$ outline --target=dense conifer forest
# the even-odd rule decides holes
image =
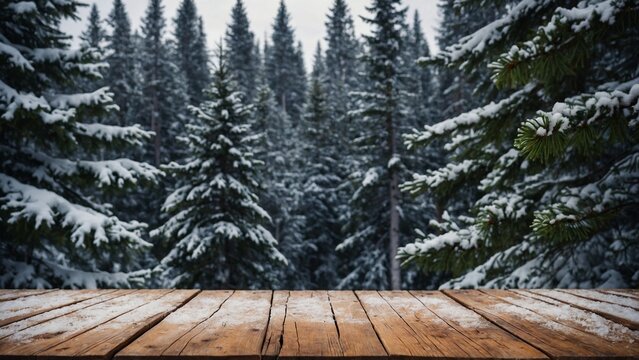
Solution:
[[[429,50],[419,12],[409,12],[402,0],[370,0],[365,14],[353,14],[347,0],[333,0],[328,13],[316,16],[327,30],[308,65],[285,0],[280,0],[268,35],[255,35],[244,1],[235,0],[224,37],[211,46],[195,0],[181,0],[176,14],[167,14],[163,0],[149,0],[140,28],[133,26],[124,0],[113,0],[109,14],[79,0],[0,1],[0,288],[173,287],[219,289],[388,289],[576,287],[639,287],[639,2],[629,0],[439,0],[438,52]],[[60,28],[61,21],[77,18],[81,6],[92,7],[78,46]],[[361,36],[355,30],[356,15],[371,29]]]

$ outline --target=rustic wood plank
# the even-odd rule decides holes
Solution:
[[[324,358],[343,357],[343,352],[339,340],[339,334],[332,313],[327,291],[295,291],[290,293],[284,327],[283,344],[279,355],[279,359]]]
[[[628,354],[635,355],[639,354],[639,332],[633,331],[622,325],[589,311],[584,310],[556,300],[532,293],[525,290],[514,290],[510,291],[498,290],[490,291],[490,294],[515,305],[523,307],[538,314],[551,318],[573,328],[593,335],[599,339],[611,345],[621,354]]]
[[[100,290],[57,290],[59,291],[48,292],[26,297],[22,297],[12,300],[0,302],[0,326],[2,326],[51,310],[83,301],[99,295]],[[107,290],[112,292],[113,290]]]
[[[587,299],[563,292],[555,290],[536,289],[538,290],[529,290],[530,292],[557,300],[585,310],[593,312],[635,330],[639,330],[639,311],[629,307],[593,300]]]
[[[387,357],[387,353],[377,336],[360,302],[352,291],[329,291],[328,294],[335,322],[338,330],[339,340],[344,356],[352,359]]]
[[[12,358],[23,357],[30,357],[53,347],[67,340],[77,336],[106,322],[156,299],[172,290],[139,290],[126,295],[82,309],[63,317],[59,317],[22,330],[0,340],[0,352],[3,356]]]
[[[271,306],[268,326],[262,348],[262,357],[268,360],[276,359],[280,352],[283,340],[284,322],[286,316],[287,304],[290,292],[288,291],[274,291]]]
[[[87,359],[100,358],[110,358],[118,351],[144,332],[156,324],[169,313],[181,306],[197,294],[199,290],[174,290],[133,310],[119,316],[81,334],[44,351],[38,353],[38,357],[70,357]]]
[[[266,331],[272,295],[272,291],[238,291],[233,294],[210,319],[206,321],[207,325],[204,330],[192,338],[179,353],[182,358],[190,356],[212,358],[237,358],[259,360],[261,356],[262,345]]]
[[[97,296],[81,302],[47,311],[37,315],[0,327],[0,339],[32,326],[39,324],[52,319],[67,315],[81,309],[133,292],[135,290],[117,290],[112,292],[106,291]]]
[[[554,318],[540,314],[523,307],[514,304],[502,298],[492,295],[494,290],[487,292],[476,290],[445,290],[446,294],[485,317],[494,323],[537,348],[555,359],[582,359],[588,357],[615,358],[631,358],[635,355],[628,355],[628,349],[618,347],[597,336],[582,331],[569,326]],[[551,305],[534,299],[527,299],[532,303],[536,303],[546,307]],[[516,292],[512,294],[513,298],[517,296]]]
[[[491,355],[469,339],[453,329],[445,322],[426,307],[417,299],[408,292],[394,291],[390,292],[384,291],[379,293],[385,301],[386,300],[392,308],[414,332],[421,343],[431,344],[438,349],[441,354],[446,358],[467,359],[475,356],[485,358]]]
[[[546,355],[518,338],[500,328],[473,311],[466,308],[439,291],[410,291],[413,295],[433,313],[466,338],[463,343],[469,342],[482,350],[471,354],[475,357],[485,353],[490,359],[547,359]]]
[[[582,289],[578,290],[570,289],[559,289],[558,291],[565,292],[577,296],[592,300],[604,302],[628,307],[639,310],[639,299],[612,294],[608,294],[595,290],[590,290]]]
[[[16,299],[22,297],[26,297],[45,293],[58,290],[56,289],[37,289],[39,290],[34,289],[30,290],[14,289],[2,289],[0,292],[0,301],[6,301]]]
[[[203,291],[176,311],[170,314],[158,324],[116,354],[116,358],[137,359],[154,359],[165,358],[164,352],[172,346],[180,346],[184,347],[190,339],[205,328],[205,321],[217,312],[221,306],[233,293],[233,291]]]
[[[629,297],[635,299],[639,299],[639,294],[634,294],[631,290],[627,289],[599,289],[600,292],[610,294],[626,297]]]
[[[367,314],[376,332],[390,357],[417,357],[419,358],[444,357],[442,351],[434,344],[416,332],[408,325],[382,296],[376,291],[356,291],[356,294]]]

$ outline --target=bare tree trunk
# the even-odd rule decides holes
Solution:
[[[153,117],[155,125],[154,128],[155,133],[154,146],[155,166],[159,168],[161,159],[160,157],[161,151],[161,125],[159,119],[156,119],[156,115],[158,106],[157,96],[154,96],[154,113]]]
[[[396,258],[399,245],[399,200],[400,200],[398,168],[396,164],[390,164],[389,171],[390,183],[389,187],[390,205],[390,221],[389,236],[388,253],[390,265],[390,285],[392,290],[399,290],[401,287],[400,261]],[[386,119],[387,125],[389,158],[389,162],[397,156],[396,131],[393,121],[393,114],[389,112]],[[392,88],[387,90],[388,96],[392,96]]]

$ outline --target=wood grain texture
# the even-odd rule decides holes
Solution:
[[[639,294],[636,294],[630,290],[626,289],[601,289],[597,291],[599,291],[603,293],[611,294],[620,296],[629,297],[635,299],[639,299]]]
[[[557,291],[559,291],[568,293],[577,296],[592,300],[624,306],[639,310],[639,299],[637,298],[627,297],[619,295],[613,294],[608,294],[595,290],[573,290],[561,289]]]
[[[416,357],[420,358],[427,357],[445,357],[444,353],[432,341],[429,337],[418,333],[405,321],[377,291],[356,291],[356,294],[367,314],[375,330],[389,355],[392,357]]]
[[[11,289],[0,289],[0,301],[6,301],[16,299],[22,297],[26,297],[40,294],[52,291],[56,291],[56,289],[29,290]]]
[[[0,302],[0,326],[4,326],[13,322],[28,318],[32,316],[61,307],[77,303],[99,295],[100,291],[96,290],[59,290],[34,295],[26,297],[21,297],[8,301]],[[113,290],[105,290],[113,292]]]
[[[203,330],[190,339],[180,352],[179,355],[183,357],[197,357],[233,359],[237,358],[259,360],[261,355],[262,345],[267,326],[272,295],[272,291],[244,291],[234,293],[221,307],[214,315],[205,322],[206,326]]]
[[[629,307],[585,298],[573,295],[562,291],[554,290],[539,289],[537,290],[529,290],[529,292],[563,302],[587,311],[593,312],[604,317],[619,323],[634,330],[639,330],[639,311]]]
[[[390,359],[639,359],[639,330],[633,329],[638,320],[639,299],[636,290],[586,290],[340,291],[235,291],[163,290],[63,290],[35,291],[0,290],[0,321],[6,321],[0,328],[0,359],[117,359],[121,360],[182,359],[194,360],[215,359],[259,360],[290,359],[316,360],[323,359],[373,360]]]
[[[608,358],[632,358],[636,356],[633,349],[624,348],[614,345],[599,337],[568,325],[564,324],[557,319],[515,304],[509,297],[516,298],[516,293],[504,294],[500,297],[495,289],[485,293],[478,290],[461,290],[453,291],[449,290],[445,293],[488,319],[502,328],[537,348],[554,359],[579,359],[595,357]],[[527,302],[534,305],[547,306],[552,305],[535,299],[529,298]]]
[[[342,350],[345,357],[353,359],[365,359],[387,357],[387,353],[377,336],[369,320],[367,315],[359,301],[352,291],[329,291],[328,294],[334,318],[338,331],[339,339]]]
[[[39,353],[38,357],[53,357],[57,358],[64,357],[89,358],[110,358],[118,351],[144,332],[156,324],[169,313],[181,306],[197,294],[198,290],[174,290],[160,297],[89,330],[77,336]]]
[[[223,303],[232,295],[234,291],[202,291],[185,305],[169,315],[158,324],[138,338],[122,350],[116,354],[115,358],[138,359],[168,358],[175,354],[179,355],[181,349],[185,347],[189,340],[203,330],[206,326],[205,322],[213,316],[220,308]]]
[[[66,316],[55,318],[17,332],[0,340],[0,352],[1,356],[12,358],[34,356],[96,327],[158,298],[166,294],[172,290],[139,290],[126,295],[79,310]]]
[[[94,297],[81,302],[47,311],[31,317],[0,327],[0,339],[15,333],[19,331],[39,324],[52,319],[62,317],[84,308],[122,296],[123,296],[132,292],[135,290],[121,290],[111,291],[105,290]]]
[[[295,291],[290,293],[288,300],[284,329],[283,341],[279,358],[284,359],[311,359],[343,357],[343,352],[339,339],[339,334],[333,317],[327,291]]]
[[[290,292],[288,291],[274,291],[272,299],[268,325],[262,348],[262,357],[268,360],[276,359],[279,355],[283,341],[284,325],[287,309],[287,304]]]
[[[438,291],[411,291],[412,295],[434,314],[466,339],[459,342],[463,344],[468,344],[468,351],[473,357],[484,356],[494,359],[548,359],[543,353],[509,333],[498,327],[480,315],[465,307]]]

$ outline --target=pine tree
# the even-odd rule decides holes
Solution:
[[[405,72],[404,89],[411,95],[408,107],[412,110],[408,116],[406,125],[413,126],[420,124],[432,123],[431,98],[433,94],[433,76],[430,68],[422,68],[416,63],[419,59],[430,56],[430,50],[422,29],[422,23],[418,11],[414,11],[412,27],[407,31],[405,41],[406,45],[404,55]]]
[[[99,56],[93,48],[69,49],[67,40],[69,36],[57,29],[62,19],[76,17],[80,3],[75,1],[55,2],[35,2],[5,1],[0,6],[0,44],[7,56],[0,57],[0,197],[0,247],[2,253],[0,287],[84,288],[130,286],[139,282],[144,272],[135,272],[136,257],[151,245],[141,237],[145,225],[136,221],[123,221],[113,214],[110,206],[97,195],[155,180],[161,173],[152,166],[125,158],[114,160],[84,160],[101,148],[122,149],[124,145],[139,145],[151,136],[137,126],[125,127],[105,125],[96,121],[104,113],[118,108],[112,103],[113,94],[105,87],[86,93],[76,92],[80,79],[98,78],[107,64],[94,62]]]
[[[345,0],[334,0],[333,4],[329,11],[325,25],[327,30],[326,39],[327,46],[325,63],[326,67],[327,95],[329,104],[334,117],[345,123],[348,110],[353,107],[349,103],[349,92],[356,90],[359,85],[358,69],[359,69],[358,59],[360,47],[355,35],[353,20]]]
[[[119,106],[119,111],[113,112],[110,116],[110,123],[117,124],[121,126],[128,126],[139,122],[135,116],[136,112],[135,99],[139,97],[140,93],[136,91],[140,88],[136,78],[135,68],[136,64],[134,56],[135,49],[132,38],[130,21],[124,5],[121,0],[114,0],[112,9],[108,17],[107,22],[110,28],[110,32],[107,36],[107,46],[108,54],[105,59],[109,66],[105,73],[105,83],[107,83],[114,94],[114,102]]]
[[[338,277],[338,259],[336,255],[335,248],[342,239],[340,214],[343,212],[339,188],[343,181],[338,171],[341,154],[335,146],[335,136],[326,91],[327,76],[324,57],[319,42],[314,57],[313,69],[311,73],[308,103],[304,112],[302,137],[304,166],[303,173],[303,187],[304,191],[301,212],[306,216],[306,225],[304,229],[304,238],[306,245],[311,251],[303,256],[304,263],[308,269],[310,286],[321,289],[335,288]]]
[[[96,54],[96,59],[99,61],[103,61],[105,52],[105,43],[106,33],[102,26],[100,16],[97,5],[93,4],[91,8],[86,29],[81,33],[80,38],[81,42],[80,46],[84,48],[92,48]],[[98,79],[85,79],[77,82],[73,85],[78,87],[78,89],[82,91],[91,91],[104,85],[104,81],[103,77]]]
[[[93,4],[91,7],[90,14],[88,20],[88,25],[86,30],[82,33],[80,37],[82,41],[83,46],[93,47],[98,50],[102,53],[103,43],[106,37],[106,33],[102,26],[99,11],[96,4]]]
[[[155,133],[150,159],[157,165],[169,161],[176,160],[177,146],[172,140],[176,134],[180,134],[185,120],[185,107],[186,100],[181,89],[184,76],[180,68],[174,63],[177,52],[177,45],[165,42],[165,34],[166,22],[163,14],[164,10],[161,0],[150,0],[143,22],[142,29],[143,44],[142,59],[143,81],[142,86],[143,96],[140,114],[146,121],[148,128]]]
[[[357,119],[360,134],[355,140],[357,144],[358,172],[352,175],[353,181],[358,182],[352,201],[347,227],[348,237],[337,247],[354,259],[340,285],[346,287],[386,288],[399,289],[401,285],[400,271],[396,253],[400,243],[400,217],[401,195],[399,191],[399,178],[401,166],[397,131],[403,120],[401,105],[403,95],[400,91],[402,41],[406,9],[400,8],[401,0],[374,0],[367,9],[373,18],[362,18],[372,26],[372,34],[365,37],[368,47],[365,57],[370,84],[369,91],[357,94],[359,107],[353,114]]]
[[[296,46],[294,32],[290,24],[290,16],[283,0],[281,0],[277,15],[273,26],[272,41],[268,53],[265,53],[266,61],[266,73],[269,85],[273,91],[277,102],[292,119],[294,124],[299,121],[301,112],[305,102],[306,86],[306,80],[303,68],[303,56]]]
[[[183,0],[180,5],[177,11],[177,15],[174,21],[175,25],[175,31],[174,36],[176,40],[176,49],[177,59],[176,63],[185,77],[189,103],[195,104],[199,104],[202,98],[202,92],[209,82],[210,76],[208,65],[208,54],[206,46],[206,38],[202,26],[202,20],[198,17],[196,7],[193,0]]]
[[[198,123],[188,125],[188,135],[182,139],[188,144],[190,156],[184,164],[172,163],[166,168],[179,178],[179,187],[166,200],[163,210],[171,216],[165,223],[151,234],[169,238],[174,245],[159,267],[167,286],[218,288],[241,288],[267,286],[273,281],[264,270],[272,263],[286,264],[286,260],[276,248],[277,242],[264,226],[271,218],[259,205],[257,191],[259,183],[258,162],[253,157],[252,142],[256,139],[249,125],[250,108],[243,104],[240,93],[235,91],[224,55],[220,49],[212,84],[205,94],[207,98],[199,107],[192,107],[192,111],[197,115]]]
[[[588,1],[564,8],[554,2],[521,1],[505,8],[504,15],[446,48],[431,60],[466,72],[487,63],[494,85],[502,90],[487,104],[432,125],[406,137],[410,146],[422,146],[436,139],[445,139],[452,154],[450,164],[415,179],[408,187],[415,191],[426,190],[458,198],[473,194],[474,204],[468,209],[448,213],[437,225],[442,233],[423,235],[421,240],[402,249],[401,256],[408,261],[415,261],[429,270],[443,269],[462,276],[442,285],[448,287],[618,287],[637,286],[638,245],[637,159],[639,83],[636,62],[637,55],[639,7],[633,1]],[[455,5],[461,14],[474,12],[478,4],[472,0]]]
[[[288,267],[274,269],[274,275],[277,280],[274,286],[278,288],[299,289],[310,288],[310,282],[311,274],[307,265],[305,256],[313,250],[311,244],[304,241],[304,230],[306,222],[306,218],[302,212],[301,203],[303,199],[302,166],[301,148],[298,130],[293,128],[290,117],[277,105],[272,92],[267,84],[259,86],[255,100],[255,109],[252,123],[254,128],[259,136],[259,140],[254,149],[257,158],[267,165],[262,173],[263,205],[272,218],[272,222],[266,226],[278,242],[280,251],[288,259]]]
[[[245,95],[247,99],[252,100],[255,96],[257,85],[256,79],[258,75],[259,59],[255,53],[255,42],[254,35],[250,30],[249,22],[244,5],[243,0],[237,0],[232,10],[231,17],[231,21],[226,32],[225,43],[228,49],[227,55],[229,59],[229,69],[238,84],[239,88]]]

